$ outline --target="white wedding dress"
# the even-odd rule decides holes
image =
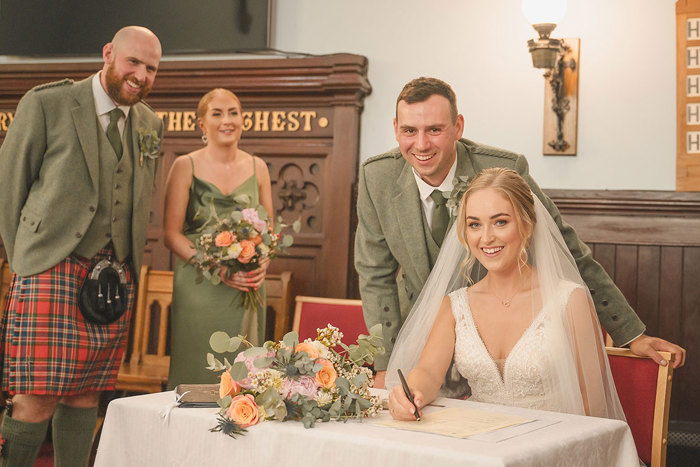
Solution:
[[[471,400],[526,408],[556,411],[566,411],[556,401],[547,395],[544,382],[551,379],[553,369],[546,363],[550,360],[542,358],[543,352],[552,352],[552,341],[548,338],[555,325],[552,321],[553,310],[543,310],[538,313],[514,346],[502,365],[498,364],[489,353],[480,335],[470,309],[467,288],[462,288],[449,294],[453,313],[456,322],[455,363],[456,368],[463,377],[468,380],[472,391]],[[557,306],[561,307],[559,312],[563,313],[570,294],[578,286],[570,282],[561,282]]]

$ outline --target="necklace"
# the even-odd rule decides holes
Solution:
[[[490,291],[489,291],[496,299],[500,301],[500,302],[505,308],[509,308],[511,304],[512,300],[517,293],[518,293],[519,289],[516,289],[515,293],[513,293],[510,297],[506,298],[502,298],[500,297],[496,294]]]
[[[501,304],[506,309],[510,307],[515,296],[522,288],[522,286],[525,281],[525,277],[521,275],[521,279],[518,284],[518,285],[513,293],[508,297],[503,298],[497,294],[492,291],[490,285],[489,281],[488,293],[494,296]]]

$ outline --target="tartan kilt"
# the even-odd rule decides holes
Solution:
[[[109,256],[115,257],[111,243],[91,259],[80,260],[71,256],[47,271],[32,276],[22,277],[13,274],[2,319],[0,334],[0,364],[2,368],[1,388],[11,394],[25,394],[66,396],[96,391],[110,390],[114,388],[124,349],[134,301],[135,286],[133,274],[129,260],[124,265],[127,281],[127,311],[116,321],[106,325],[91,324],[85,321],[78,307],[80,286],[95,263]]]

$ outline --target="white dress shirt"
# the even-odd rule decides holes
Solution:
[[[457,161],[456,157],[446,177],[439,186],[432,186],[425,182],[413,168],[413,172],[418,188],[424,213],[428,224],[428,228],[431,228],[432,218],[432,213],[434,202],[430,196],[435,189],[438,189],[443,192],[450,191],[454,188],[453,181],[456,173]]]

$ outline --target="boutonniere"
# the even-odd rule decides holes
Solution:
[[[456,215],[457,211],[463,195],[470,183],[470,178],[467,176],[456,176],[453,180],[453,188],[451,192],[443,192],[443,196],[447,199],[446,206],[449,208],[452,215]]]
[[[160,139],[156,130],[151,130],[139,129],[138,131],[140,156],[139,161],[142,167],[144,162],[144,157],[155,160],[160,156]]]

